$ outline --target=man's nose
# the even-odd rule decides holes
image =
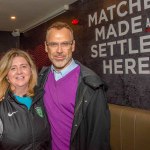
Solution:
[[[63,51],[61,43],[59,43],[57,48],[57,52],[60,53],[64,52]]]

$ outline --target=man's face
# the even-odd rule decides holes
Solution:
[[[48,54],[48,56],[57,71],[58,71],[63,69],[70,64],[72,57],[72,52],[74,51],[75,47],[75,40],[74,42],[73,37],[71,31],[65,28],[60,29],[60,30],[53,28],[48,32],[48,33],[45,45],[45,50]]]

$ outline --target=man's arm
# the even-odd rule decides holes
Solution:
[[[87,115],[88,133],[87,143],[88,145],[88,150],[110,150],[110,114],[105,93],[102,88],[100,88],[95,90],[94,94],[91,95],[91,100],[88,107],[87,111]]]

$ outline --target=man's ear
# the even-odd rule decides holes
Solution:
[[[75,40],[73,40],[72,48],[72,52],[76,51],[75,50]]]
[[[45,46],[45,51],[48,52],[47,47],[46,41],[44,42]]]

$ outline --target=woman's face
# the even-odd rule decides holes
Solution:
[[[31,75],[32,74],[30,65],[28,63],[25,58],[20,56],[17,56],[13,58],[12,64],[9,71],[7,75],[8,82],[10,83],[11,88],[15,89],[16,91],[18,88],[21,89],[27,90],[28,88],[29,82]]]

